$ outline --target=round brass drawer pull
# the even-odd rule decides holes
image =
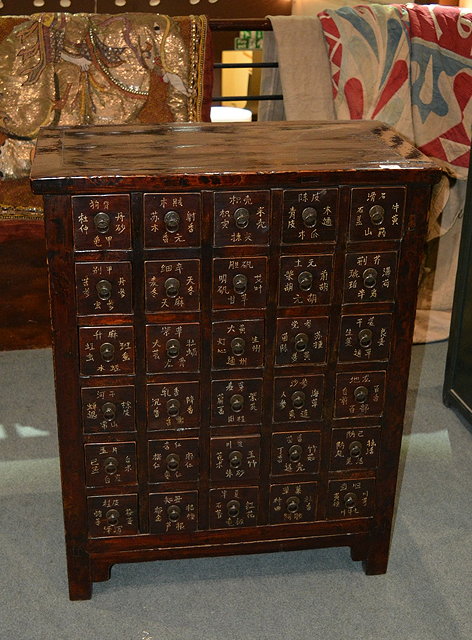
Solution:
[[[311,207],[305,207],[302,212],[302,218],[304,225],[308,228],[312,228],[316,225],[317,221],[317,212],[315,208]]]
[[[178,454],[174,453],[169,453],[171,454],[168,454],[165,461],[166,461],[166,465],[168,470],[172,472],[173,472],[177,471],[180,465],[180,457]]]
[[[237,469],[241,467],[243,459],[243,454],[239,451],[233,451],[229,454],[228,458],[230,466],[233,469]]]
[[[168,357],[173,359],[178,357],[180,352],[180,343],[178,339],[172,338],[167,341],[166,346],[166,352]]]
[[[300,333],[295,336],[294,340],[295,350],[298,352],[303,352],[307,349],[309,339],[307,334],[305,333]]]
[[[105,419],[109,421],[114,420],[116,417],[117,408],[115,404],[111,402],[105,402],[101,407],[101,411]]]
[[[295,444],[290,447],[288,452],[290,461],[294,462],[298,462],[300,461],[302,456],[303,450],[301,446],[297,444]]]
[[[240,502],[236,500],[232,500],[228,502],[226,506],[228,515],[231,517],[236,517],[239,515],[240,511]]]
[[[354,389],[354,397],[356,401],[361,403],[365,402],[368,397],[369,393],[369,391],[367,387],[363,386],[359,386]]]
[[[96,285],[96,290],[98,295],[100,299],[105,301],[110,299],[112,292],[112,284],[107,280],[104,279],[99,281]]]
[[[103,212],[98,212],[94,217],[94,226],[98,233],[103,234],[109,232],[110,222],[110,217],[107,213]]]
[[[383,207],[379,205],[375,205],[370,208],[369,213],[370,218],[372,223],[375,225],[379,225],[383,223],[385,211]]]
[[[174,278],[169,278],[165,281],[164,285],[165,291],[167,296],[173,298],[177,297],[180,287],[180,283],[178,279]]]
[[[311,289],[313,282],[313,277],[312,273],[307,271],[302,271],[298,276],[298,281],[300,289],[304,291],[308,291]]]
[[[105,517],[107,521],[108,524],[113,526],[118,524],[120,515],[118,511],[115,509],[111,509],[106,512]]]
[[[166,407],[167,405],[167,413],[169,417],[176,417],[179,415],[180,411],[180,404],[179,400],[175,398],[172,398],[167,401]]]
[[[291,398],[292,404],[295,409],[302,409],[305,405],[306,397],[304,392],[300,391],[296,391],[292,394]]]
[[[176,211],[171,210],[167,211],[164,217],[164,223],[167,231],[171,233],[175,233],[179,229],[180,223],[180,214]]]
[[[367,288],[373,288],[376,286],[377,282],[377,275],[378,275],[376,270],[372,268],[368,268],[363,272],[363,276],[364,286]]]
[[[359,458],[362,454],[362,445],[359,441],[354,441],[349,444],[349,453],[351,457],[355,458]]]
[[[247,288],[248,281],[246,276],[243,274],[236,274],[233,279],[233,283],[234,291],[239,294],[243,294],[246,292]]]
[[[346,508],[352,508],[356,506],[357,501],[357,497],[355,493],[351,492],[344,494],[343,501]]]
[[[181,509],[179,505],[170,505],[167,507],[167,511],[168,519],[172,522],[176,522],[180,519],[181,515]]]
[[[367,348],[371,346],[372,342],[373,335],[371,330],[369,329],[361,329],[363,330],[359,331],[358,338],[359,343],[361,347]]]
[[[240,337],[236,337],[232,339],[231,343],[231,347],[233,355],[238,356],[240,356],[244,354],[245,348],[245,340]]]
[[[289,513],[296,513],[299,511],[300,501],[299,497],[297,496],[290,496],[286,501],[286,508]]]
[[[235,223],[238,228],[243,229],[247,227],[250,219],[250,215],[249,211],[245,208],[237,208],[234,213],[234,217]]]
[[[105,362],[109,362],[113,361],[115,354],[115,348],[113,344],[111,343],[103,343],[100,347],[100,355],[103,361]]]
[[[113,457],[109,457],[105,459],[104,464],[104,468],[105,472],[109,475],[114,475],[118,470],[118,460]]]
[[[243,409],[244,403],[244,397],[239,394],[235,394],[230,397],[230,402],[231,410],[234,412],[239,412]]]

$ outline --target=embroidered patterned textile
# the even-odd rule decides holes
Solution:
[[[471,99],[472,95],[472,11],[464,9],[435,5],[370,5],[327,10],[319,14],[329,52],[335,108],[337,119],[378,119],[392,126],[407,137],[427,155],[449,163],[459,176],[465,176],[469,162],[470,136],[472,121]]]
[[[14,20],[10,18],[0,19],[0,141],[0,170],[5,178],[20,178],[29,175],[31,155],[40,126],[143,122],[192,121],[209,120],[211,89],[209,81],[211,61],[207,44],[208,26],[204,15],[173,18],[159,14],[136,13],[112,15],[86,14],[42,13]]]

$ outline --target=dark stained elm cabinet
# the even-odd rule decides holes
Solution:
[[[420,262],[432,185],[441,177],[439,169],[414,152],[407,160],[387,141],[393,137],[383,124],[372,122],[298,123],[196,124],[44,129],[39,139],[32,174],[33,190],[44,195],[53,327],[57,407],[70,594],[71,599],[90,599],[93,581],[108,580],[113,563],[347,545],[354,561],[363,561],[367,575],[385,573],[387,566]]]

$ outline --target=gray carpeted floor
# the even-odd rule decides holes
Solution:
[[[121,565],[113,567],[111,581],[96,584],[92,601],[71,603],[67,595],[51,360],[51,351],[0,352],[0,640],[229,640],[332,640],[471,640],[472,636],[472,497],[472,433],[463,422],[440,402],[446,343],[414,347],[401,473],[402,481],[388,574],[366,578],[359,563],[351,562],[347,548],[235,557]]]

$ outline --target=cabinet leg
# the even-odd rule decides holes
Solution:
[[[69,555],[68,563],[69,596],[71,600],[87,600],[91,598],[92,594],[92,585],[90,561],[89,557],[70,557]]]
[[[389,555],[389,544],[383,545],[381,544],[377,546],[372,545],[369,549],[363,562],[363,567],[366,575],[376,575],[385,574],[387,570]]]
[[[350,553],[352,561],[361,561],[366,559],[367,553],[367,548],[366,543],[358,543],[352,545],[350,549]]]
[[[92,578],[93,582],[99,582],[106,581],[110,579],[110,575],[113,564],[106,561],[102,561],[94,560],[92,563]]]

